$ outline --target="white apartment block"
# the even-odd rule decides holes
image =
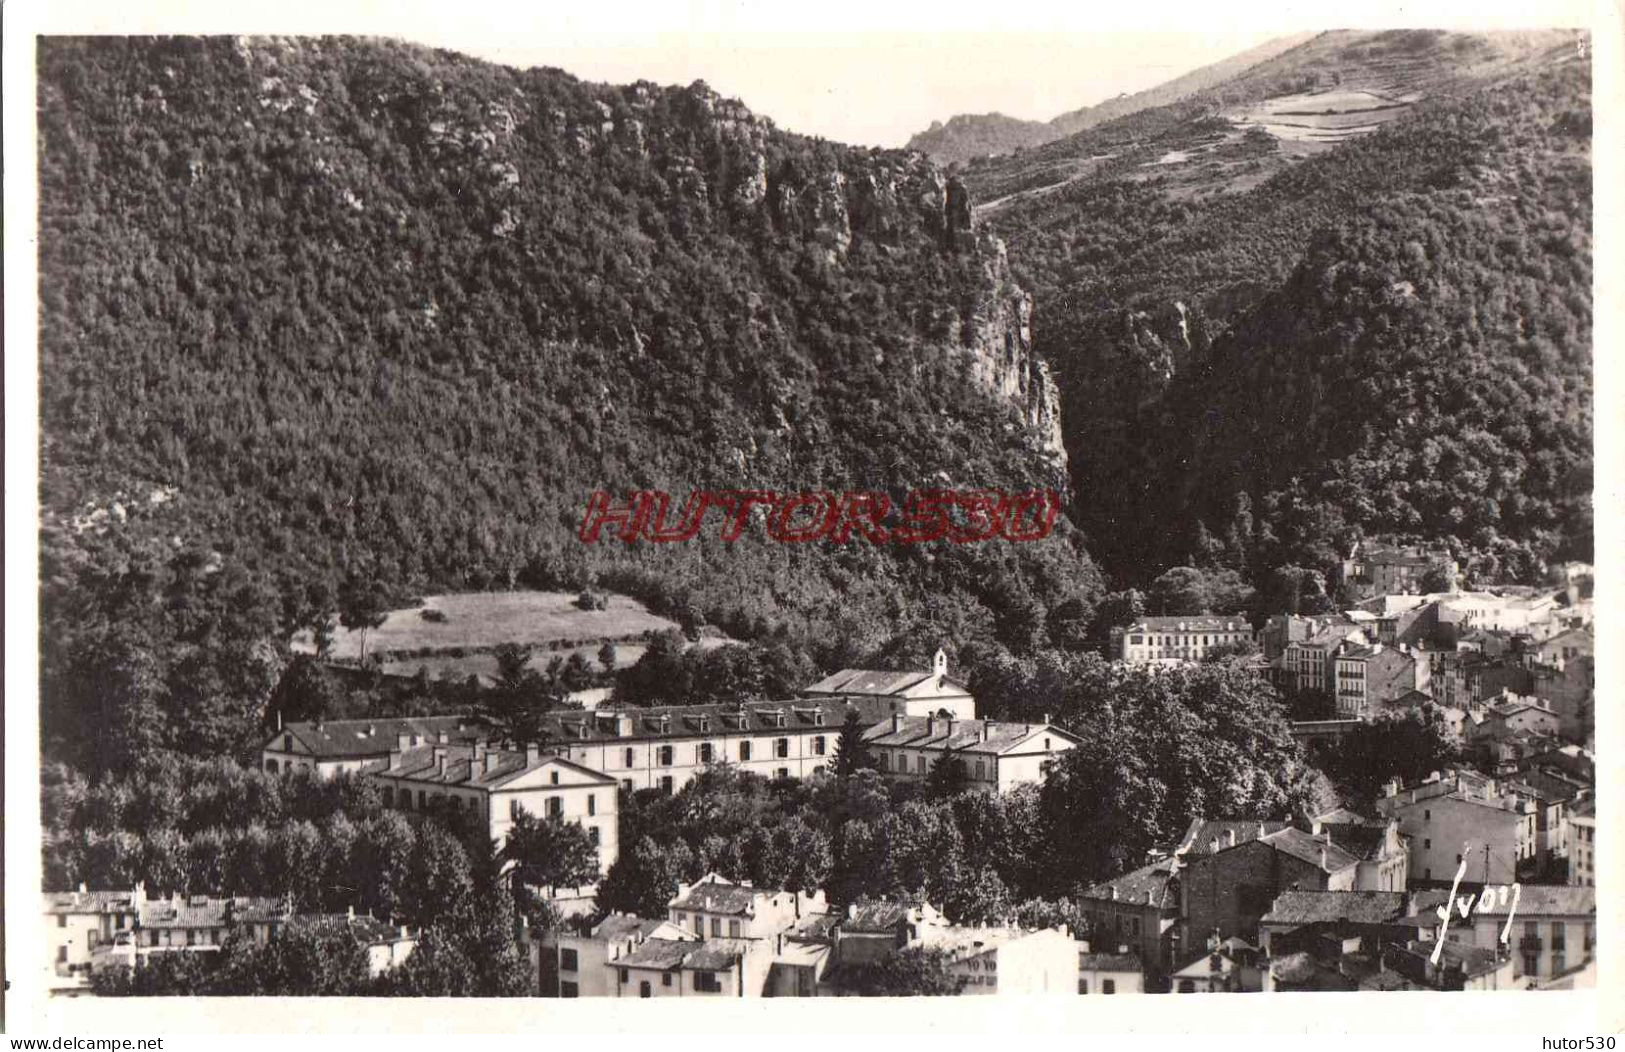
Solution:
[[[1129,663],[1170,665],[1203,660],[1211,650],[1253,641],[1255,634],[1250,624],[1241,616],[1174,616],[1142,617],[1125,628],[1112,629],[1112,656]]]
[[[1569,856],[1569,884],[1578,886],[1597,887],[1596,853],[1596,832],[1597,828],[1594,798],[1577,802],[1567,815]]]
[[[1379,814],[1396,819],[1409,847],[1409,877],[1414,880],[1447,882],[1452,880],[1464,862],[1463,882],[1509,884],[1518,881],[1520,870],[1536,861],[1538,853],[1537,807],[1534,801],[1514,793],[1500,791],[1493,781],[1465,778],[1453,771],[1441,778],[1434,776],[1417,787],[1402,789],[1391,783],[1376,803]]]

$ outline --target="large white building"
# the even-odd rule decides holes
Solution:
[[[1141,617],[1125,628],[1112,628],[1112,656],[1129,663],[1174,664],[1198,661],[1222,647],[1232,647],[1254,641],[1255,633],[1246,619],[1240,616],[1189,615]]]
[[[1520,873],[1538,862],[1538,816],[1535,802],[1519,794],[1502,791],[1494,781],[1464,772],[1451,771],[1404,790],[1390,783],[1376,803],[1379,814],[1396,819],[1409,847],[1409,875],[1412,880],[1450,882],[1464,863],[1463,882],[1509,884],[1519,880]]]

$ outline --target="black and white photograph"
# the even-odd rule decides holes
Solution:
[[[19,1037],[101,1033],[153,1010],[203,1013],[194,1029],[323,1030],[276,1004],[402,1021],[390,998],[426,999],[491,1020],[634,1028],[662,1007],[565,1001],[702,998],[771,1027],[790,999],[832,998],[827,1024],[884,1003],[893,1029],[978,996],[1090,1025],[1188,1026],[1211,1010],[1302,1037],[1307,1004],[1369,1021],[1424,1005],[1461,1027],[1509,1002],[1550,1040],[1625,1029],[1605,997],[1618,924],[1597,893],[1619,882],[1597,813],[1621,767],[1596,633],[1614,623],[1598,461],[1620,405],[1597,404],[1598,255],[1604,86],[1618,98],[1619,21],[1523,12],[1520,22],[1409,9],[1376,26],[1355,9],[1128,19],[918,5],[907,20],[840,4],[825,13],[744,4],[617,10],[449,12],[285,31],[266,17],[152,18],[6,27],[7,122],[6,1029]]]

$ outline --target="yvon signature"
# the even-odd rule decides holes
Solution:
[[[1458,895],[1459,886],[1465,874],[1470,845],[1464,845],[1461,861],[1454,878],[1449,899],[1436,910],[1440,923],[1434,949],[1430,959],[1433,964],[1438,964],[1449,925],[1453,906],[1463,920],[1468,919],[1476,904],[1478,914],[1486,914],[1504,906],[1508,907],[1507,918],[1500,936],[1501,943],[1509,943],[1516,908],[1521,896],[1521,883],[1496,886],[1487,885],[1477,894]]]

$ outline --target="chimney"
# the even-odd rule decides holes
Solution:
[[[934,715],[927,715],[927,738],[931,737],[935,735],[936,727],[936,719]]]
[[[1210,839],[1210,853],[1217,853],[1221,848],[1221,839],[1216,836]]]
[[[1320,867],[1323,871],[1327,865],[1327,859],[1328,855],[1326,847],[1322,846],[1320,850]]]
[[[482,738],[475,740],[472,744],[472,756],[475,761],[482,760],[486,753],[487,747],[486,741]]]
[[[1119,944],[1118,950],[1118,954],[1125,955],[1129,952],[1129,948],[1127,944]]]
[[[87,884],[81,881],[78,887],[78,891],[80,894],[84,894],[88,892]]]
[[[526,766],[529,767],[534,766],[539,762],[540,756],[540,746],[535,742],[526,744],[525,750]]]
[[[376,732],[376,724],[369,722],[366,728],[366,735],[369,737],[373,736]]]
[[[354,905],[347,906],[347,920],[353,921],[355,916]]]
[[[449,736],[446,730],[443,729],[438,732],[437,737],[438,743],[443,745],[449,743]]]
[[[851,920],[855,920],[857,912],[857,907],[855,903],[850,903],[847,908],[847,919]]]
[[[400,748],[390,749],[389,758],[389,770],[397,769],[401,766],[402,752]]]
[[[891,719],[892,727],[892,732],[896,733],[901,731],[903,727],[904,717],[901,713],[894,712]]]
[[[1117,885],[1113,884],[1109,886],[1110,901],[1117,901],[1118,897],[1118,890]]]
[[[1043,724],[1047,725],[1052,722],[1052,714],[1048,712],[1044,712],[1042,718]]]
[[[946,721],[946,727],[945,734],[950,738],[955,734],[958,722],[955,718],[948,718]]]
[[[1257,835],[1258,839],[1262,839],[1268,835],[1266,827],[1264,822],[1260,821],[1258,825],[1258,830]]]
[[[499,763],[500,755],[493,751],[487,751],[484,755],[484,770],[487,775],[494,773]]]
[[[1237,834],[1234,828],[1226,829],[1226,836],[1227,846],[1235,846],[1237,842]]]
[[[409,747],[410,741],[409,736],[406,732],[402,732],[397,735],[397,749],[403,751]]]
[[[438,776],[443,779],[445,775],[447,760],[447,749],[440,747],[436,747],[433,753]]]

